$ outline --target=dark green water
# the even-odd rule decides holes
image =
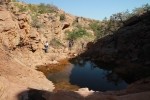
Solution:
[[[121,90],[126,88],[128,84],[122,79],[116,73],[111,70],[105,69],[101,68],[101,66],[97,66],[97,65],[90,61],[78,60],[74,60],[76,61],[73,61],[71,66],[68,66],[64,69],[58,72],[54,73],[49,73],[47,77],[49,77],[47,78],[57,84],[65,81],[69,82],[72,85],[76,85],[80,87],[81,88],[87,87],[92,90],[99,91],[117,90]]]

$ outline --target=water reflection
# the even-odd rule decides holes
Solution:
[[[103,69],[95,64],[93,62],[80,59],[76,59],[71,62],[72,64],[72,65],[67,67],[61,71],[53,73],[49,73],[47,77],[55,83],[55,84],[60,83],[68,82],[72,85],[76,85],[82,88],[83,87],[88,87],[90,89],[97,91],[115,90],[119,90],[123,89],[127,87],[127,83],[118,76],[114,71],[110,70]]]
[[[77,85],[81,87],[88,87],[90,89],[99,91],[114,90],[119,90],[123,89],[127,87],[127,83],[123,80],[114,72],[110,70],[101,69],[100,66],[95,65],[95,64],[90,61],[86,61],[82,60],[78,61],[76,59],[75,64],[73,61],[74,66],[71,72],[70,79],[70,83],[73,84]]]

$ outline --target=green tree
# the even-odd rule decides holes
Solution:
[[[148,4],[143,5],[142,7],[136,8],[133,10],[133,15],[140,15],[149,11],[150,11],[150,5]]]
[[[50,4],[45,5],[47,4],[42,3],[38,5],[38,13],[42,14],[45,13],[49,13],[56,12],[54,11],[59,9],[55,6]]]
[[[73,31],[67,33],[67,39],[70,40],[77,40],[78,38],[82,38],[84,36],[88,35],[87,31],[85,29],[81,28],[76,28],[78,29],[74,29]]]

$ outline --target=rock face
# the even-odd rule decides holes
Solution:
[[[0,0],[0,4],[8,3],[12,1],[13,0]]]
[[[24,64],[22,63],[18,60],[13,58],[13,55],[10,54],[5,51],[0,49],[0,55],[1,59],[0,64],[0,95],[0,100],[18,100],[17,97],[17,96],[20,92],[29,89],[27,88],[42,89],[49,91],[52,91],[54,89],[54,85],[48,80],[45,77],[41,72],[37,72],[37,71],[32,69],[28,67]]]
[[[93,58],[98,60],[99,61],[107,62],[108,63],[125,64],[126,62],[130,63],[134,63],[143,65],[150,66],[150,33],[150,12],[147,12],[140,16],[134,17],[130,19],[125,22],[125,25],[115,32],[114,33],[113,35],[110,35],[98,40],[97,42],[91,45],[89,43],[88,48],[88,49],[83,55],[91,56]]]
[[[52,13],[46,13],[37,15],[32,13],[36,13],[29,10],[20,12],[22,11],[20,10],[25,10],[19,7],[27,7],[27,4],[25,4],[18,2],[10,2],[10,1],[5,4],[0,6],[0,46],[2,49],[12,53],[13,54],[15,58],[19,59],[20,61],[28,66],[35,67],[36,65],[40,65],[49,63],[51,59],[57,60],[70,57],[68,49],[68,41],[66,38],[66,31],[72,31],[76,26],[73,25],[73,24],[77,17],[71,15],[66,13],[63,11],[59,10]],[[45,54],[44,49],[44,45],[47,40],[50,44],[49,53]],[[79,24],[83,23],[82,24],[82,26],[90,22],[90,19],[85,20],[81,20],[84,18],[80,18]],[[73,53],[77,54],[79,50],[75,49],[74,49]],[[66,16],[64,17],[66,18],[62,20],[60,17],[62,15]],[[78,45],[79,44],[74,44],[74,46]],[[62,55],[61,57],[58,55]]]
[[[0,11],[1,12],[0,17],[1,22],[0,20],[1,27],[0,28],[1,36],[0,34],[1,40],[1,44],[5,45],[6,47],[11,48],[15,47],[19,42],[19,38],[20,40],[19,36],[18,31],[15,31],[19,29],[19,27],[18,27],[16,22],[14,21],[13,20],[9,12],[7,11]]]

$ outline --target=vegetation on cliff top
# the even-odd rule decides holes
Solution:
[[[99,22],[96,22],[96,21],[90,24],[91,29],[93,30],[96,36],[96,40],[103,37],[107,35],[113,34],[115,31],[121,27],[126,24],[125,21],[134,16],[138,16],[142,15],[142,14],[147,12],[150,11],[150,5],[148,4],[144,4],[146,5],[141,6],[143,7],[135,8],[131,14],[128,10],[124,12],[121,12],[114,14],[107,19],[108,18],[106,18]]]

